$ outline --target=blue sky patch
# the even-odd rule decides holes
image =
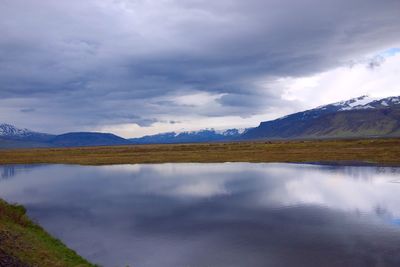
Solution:
[[[394,48],[391,48],[383,51],[380,55],[384,57],[390,57],[400,53],[400,48],[396,48],[398,47]]]

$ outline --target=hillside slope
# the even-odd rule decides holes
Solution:
[[[368,137],[391,137],[400,136],[400,97],[392,97],[379,100],[366,101],[365,96],[360,98],[328,105],[297,113],[272,121],[263,122],[257,127],[249,130],[243,134],[242,139],[288,139],[311,138],[337,138]]]
[[[73,133],[68,133],[60,135],[55,136],[54,138],[50,140],[50,144],[54,146],[61,147],[89,146],[115,145],[125,145],[130,143],[129,141],[113,134],[107,133],[83,132],[75,132]]]

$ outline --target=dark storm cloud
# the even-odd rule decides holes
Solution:
[[[176,114],[221,116],[235,114],[245,116],[259,112],[270,106],[280,106],[282,92],[267,82],[280,77],[293,77],[313,74],[345,63],[366,53],[389,47],[400,40],[400,2],[396,0],[377,1],[373,0],[333,1],[305,0],[299,1],[279,0],[219,1],[191,0],[137,1],[111,0],[95,1],[5,0],[0,3],[0,96],[3,108],[7,99],[27,99],[7,108],[23,111],[27,100],[31,109],[42,109],[41,116],[48,116],[48,123],[64,121],[60,128],[76,125],[100,125],[106,123],[135,122],[142,125],[148,125],[156,121],[159,114]],[[210,94],[221,94],[221,98],[216,100],[215,107],[203,109],[173,102],[173,96],[189,94],[195,92],[206,92]],[[23,117],[14,117],[23,123]]]

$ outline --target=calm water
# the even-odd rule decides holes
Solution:
[[[80,254],[93,262],[106,266],[206,267],[289,266],[350,266],[400,266],[400,169],[368,167],[336,167],[309,165],[228,163],[224,164],[181,164],[131,165],[91,167],[55,165],[19,166],[0,166],[0,197],[26,206],[30,216]]]

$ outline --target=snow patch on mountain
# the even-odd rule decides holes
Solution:
[[[336,111],[358,110],[365,109],[369,109],[384,108],[400,104],[400,96],[383,98],[384,99],[373,98],[365,95],[356,98],[327,105],[316,108],[315,110],[324,110],[330,107],[334,107],[338,109]]]
[[[9,124],[0,124],[0,136],[7,137],[23,137],[28,136],[33,134],[35,133],[25,128],[23,129],[21,129]]]
[[[214,130],[216,134],[219,134],[225,136],[236,136],[241,134],[245,131],[247,130],[245,128],[241,128],[239,129],[230,129],[218,130]]]
[[[336,103],[334,105],[342,107],[338,110],[345,110],[362,109],[373,108],[372,106],[368,106],[368,104],[376,100],[375,98],[372,98],[366,95],[360,97],[351,99],[349,100]]]
[[[289,120],[298,121],[296,120],[305,121],[309,119],[317,118],[323,115],[343,111],[359,110],[376,109],[400,108],[400,96],[389,97],[381,99],[370,97],[365,95],[359,97],[344,101],[334,103],[326,105],[320,106],[316,108],[292,114],[276,119],[276,121]]]
[[[182,135],[191,135],[208,134],[212,134],[224,136],[235,136],[239,135],[243,133],[248,129],[244,128],[240,128],[236,129],[237,128],[227,129],[217,130],[213,128],[207,128],[205,129],[189,131],[177,132],[171,132],[170,134],[172,134],[176,137]],[[169,133],[165,133],[165,134],[169,134]]]

